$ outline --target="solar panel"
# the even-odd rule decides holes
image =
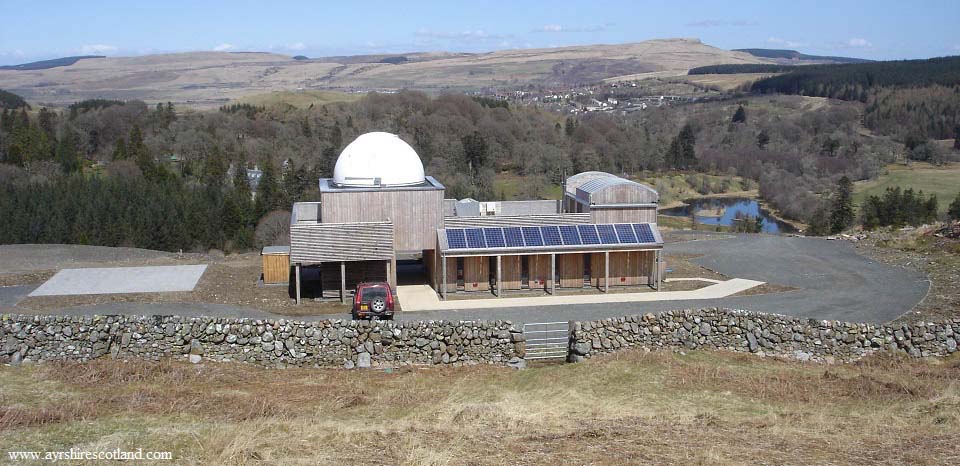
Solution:
[[[530,247],[543,246],[543,240],[540,232],[540,228],[536,227],[522,227],[522,231],[524,242],[526,247]]]
[[[544,226],[540,228],[543,238],[544,244],[547,246],[559,246],[563,245],[558,227],[556,226]]]
[[[653,233],[649,224],[632,224],[636,232],[640,242],[645,243],[655,243],[656,239]]]
[[[576,226],[572,225],[565,225],[559,227],[559,231],[564,245],[581,245],[580,236],[577,231]]]
[[[460,229],[447,229],[446,232],[448,245],[450,249],[463,249],[467,248],[467,245],[465,237],[464,230]]]
[[[507,227],[502,229],[505,237],[506,247],[524,247],[524,243],[523,238],[520,227]]]
[[[619,242],[613,225],[607,224],[600,224],[596,225],[602,244],[618,244]]]
[[[637,237],[634,230],[630,224],[616,224],[615,226],[616,232],[619,238],[621,244],[628,244],[637,243]]]
[[[486,244],[483,237],[483,231],[479,228],[472,228],[470,229],[465,229],[465,231],[467,246],[472,249],[478,249],[485,248]]]
[[[582,244],[588,245],[595,244],[600,244],[600,240],[597,234],[597,231],[595,225],[578,225],[577,228],[580,234],[582,240]]]
[[[486,241],[487,247],[492,248],[501,248],[505,246],[503,231],[501,228],[483,228],[484,237]]]

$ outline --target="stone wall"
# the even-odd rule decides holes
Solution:
[[[820,321],[777,315],[714,308],[708,309],[674,311],[571,323],[570,360],[577,361],[599,354],[614,352],[628,347],[661,348],[714,349],[793,357],[798,359],[832,362],[852,361],[872,352],[886,350],[906,353],[915,357],[943,356],[956,352],[960,329],[960,318],[936,323],[923,323],[896,325],[857,324],[834,321]]]
[[[0,363],[38,362],[64,360],[83,361],[106,356],[155,360],[166,358],[198,359],[203,358],[221,361],[240,361],[264,366],[369,367],[374,366],[393,367],[410,364],[517,364],[524,353],[523,334],[508,321],[447,322],[443,321],[409,322],[330,320],[310,322],[221,318],[186,318],[171,316],[134,317],[130,316],[55,316],[1,315],[0,323]]]

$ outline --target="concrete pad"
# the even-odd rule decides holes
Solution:
[[[508,308],[590,304],[693,300],[707,300],[723,298],[764,284],[765,282],[735,278],[696,290],[684,291],[628,293],[596,294],[586,294],[563,296],[548,296],[505,298],[491,298],[441,301],[437,299],[435,304],[413,300],[411,306],[406,306],[401,302],[404,311],[423,311]]]
[[[428,285],[422,284],[420,285],[400,285],[396,287],[397,295],[401,310],[416,310],[433,308],[440,304],[439,298],[435,290]]]
[[[183,266],[164,266],[66,269],[60,271],[28,295],[32,297],[44,296],[139,293],[158,292],[192,291],[207,267],[206,265],[187,265]]]

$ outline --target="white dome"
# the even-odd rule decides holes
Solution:
[[[372,132],[361,135],[345,147],[336,162],[333,180],[335,184],[343,186],[405,186],[421,184],[425,181],[424,169],[421,160],[413,148],[396,135],[384,132]]]

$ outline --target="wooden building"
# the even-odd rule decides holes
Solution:
[[[662,241],[656,222],[656,209],[659,198],[655,190],[638,183],[602,172],[585,172],[566,179],[562,201],[517,201],[487,202],[444,200],[445,186],[423,172],[423,164],[411,147],[397,136],[386,133],[365,133],[346,147],[337,160],[333,178],[319,180],[320,201],[296,203],[292,210],[288,272],[293,267],[297,301],[301,299],[301,271],[306,267],[319,272],[322,290],[335,290],[343,301],[357,282],[383,280],[397,286],[397,260],[423,260],[429,283],[444,299],[452,292],[494,292],[498,297],[511,290],[543,290],[552,293],[559,289],[594,287],[607,291],[611,286],[649,286],[659,290]]]

